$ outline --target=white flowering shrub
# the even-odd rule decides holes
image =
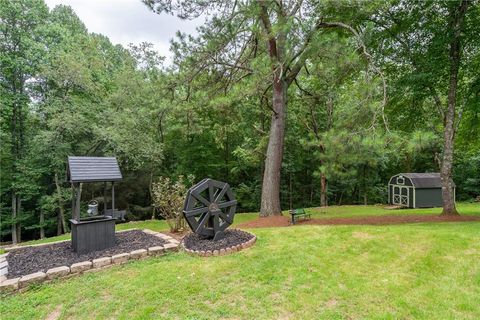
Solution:
[[[166,220],[169,226],[171,232],[176,232],[183,231],[185,227],[185,221],[183,217],[182,211],[186,193],[194,178],[193,176],[187,176],[187,179],[183,176],[179,176],[177,180],[173,181],[167,177],[160,177],[157,182],[153,183],[152,190],[153,204],[155,207],[158,214]]]

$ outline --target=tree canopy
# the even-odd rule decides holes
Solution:
[[[457,184],[456,200],[470,200],[480,196],[480,111],[478,66],[480,62],[480,10],[477,1],[428,1],[396,0],[381,2],[329,1],[187,1],[145,0],[139,3],[160,14],[174,14],[184,19],[203,16],[206,21],[195,36],[179,33],[172,41],[173,62],[169,66],[148,42],[133,44],[127,48],[112,44],[106,36],[90,33],[71,7],[60,5],[50,10],[42,0],[0,0],[0,166],[1,241],[14,241],[67,232],[71,193],[66,178],[67,155],[117,156],[125,179],[117,186],[118,208],[127,209],[128,220],[160,217],[152,202],[154,182],[167,178],[174,183],[182,176],[209,177],[228,182],[236,192],[240,211],[260,211],[262,215],[278,214],[288,208],[327,205],[384,203],[387,198],[387,182],[392,175],[402,172],[441,172],[448,193],[450,177]],[[83,203],[93,198],[102,201],[102,186],[90,185],[83,189]],[[456,211],[451,202],[445,206],[447,214]]]

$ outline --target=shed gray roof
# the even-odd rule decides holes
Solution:
[[[97,182],[104,181],[109,182],[122,180],[122,175],[119,168],[117,160],[115,157],[86,157],[68,156],[68,169],[70,180],[70,182]]]
[[[412,184],[417,188],[441,188],[442,186],[441,178],[440,173],[402,173],[397,175],[395,176],[397,176],[401,175],[411,180]]]

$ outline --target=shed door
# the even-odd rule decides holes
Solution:
[[[398,205],[405,206],[409,207],[409,189],[408,187],[400,186],[394,186],[393,189],[393,204]]]

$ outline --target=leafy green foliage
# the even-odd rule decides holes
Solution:
[[[166,220],[170,228],[170,232],[175,232],[184,231],[185,225],[185,221],[183,217],[183,207],[188,188],[193,184],[194,176],[189,176],[186,178],[179,176],[176,181],[172,181],[167,177],[160,177],[153,185],[152,192],[153,202],[161,217]]]
[[[259,210],[265,157],[272,111],[271,67],[263,30],[258,19],[258,7],[255,2],[214,1],[144,1],[158,11],[175,12],[187,18],[208,7],[214,9],[197,37],[180,34],[172,43],[173,65],[166,67],[150,43],[142,43],[125,48],[111,43],[105,36],[90,33],[69,6],[57,6],[49,12],[42,0],[0,0],[0,171],[1,241],[9,241],[13,222],[19,225],[24,239],[37,238],[42,230],[49,236],[68,231],[58,227],[70,214],[70,189],[66,174],[67,155],[117,156],[125,180],[116,185],[117,204],[131,220],[152,218],[152,184],[161,176],[174,180],[179,176],[209,177],[230,182],[239,203],[238,210],[253,212]],[[326,195],[329,205],[386,202],[386,184],[391,175],[401,172],[438,172],[442,149],[443,121],[435,97],[445,106],[448,83],[447,13],[452,9],[452,2],[395,0],[387,2],[304,1],[300,11],[304,20],[292,19],[275,23],[273,29],[286,28],[285,57],[292,57],[308,33],[316,18],[347,22],[359,35],[354,38],[346,28],[324,28],[313,37],[303,65],[287,93],[285,144],[280,192],[282,208],[318,206],[321,200],[322,178],[327,182]],[[459,76],[456,146],[453,177],[457,185],[457,199],[470,200],[480,196],[479,180],[480,115],[478,67],[480,63],[478,36],[479,7],[473,5],[466,15],[465,49]],[[103,196],[101,185],[84,185],[83,201]],[[11,206],[14,193],[21,201],[21,212],[13,219]],[[387,83],[388,100],[384,106],[382,77],[377,70],[382,71]],[[232,38],[239,30],[248,30],[250,37]],[[235,3],[243,13],[228,19]],[[285,1],[292,8],[296,1]],[[365,54],[362,41],[370,56]]]

